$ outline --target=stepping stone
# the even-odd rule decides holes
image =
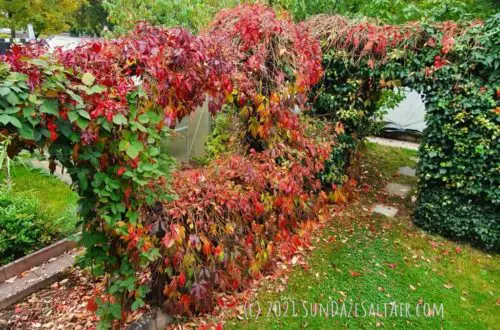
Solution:
[[[376,213],[381,214],[388,217],[393,217],[397,214],[398,210],[399,209],[389,206],[387,206],[383,204],[378,204],[374,206],[373,212]]]
[[[397,173],[400,175],[408,176],[413,177],[417,176],[416,175],[416,170],[413,168],[406,166],[399,168]]]
[[[400,184],[396,183],[389,183],[386,187],[390,195],[399,197],[404,198],[408,196],[410,192],[412,187],[409,185]]]

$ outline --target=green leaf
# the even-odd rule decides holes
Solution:
[[[40,111],[41,113],[45,113],[49,114],[58,115],[58,100],[46,99],[42,105],[41,104]]]
[[[121,306],[119,303],[115,303],[110,305],[109,310],[112,316],[116,319],[121,319],[122,315],[121,314]]]
[[[86,129],[88,126],[89,122],[88,120],[81,117],[76,120],[78,126],[82,129]]]
[[[73,122],[76,121],[79,117],[78,113],[74,111],[69,111],[68,113],[68,117],[72,123]]]
[[[95,77],[89,72],[88,72],[84,74],[81,79],[84,85],[85,84],[87,86],[91,86],[94,82],[95,81]]]
[[[10,121],[10,116],[2,114],[0,116],[0,123],[4,124],[2,125],[7,125]]]
[[[16,106],[20,101],[18,97],[14,92],[9,92],[11,93],[7,94],[6,99],[12,106]]]
[[[123,125],[127,124],[127,120],[123,115],[119,113],[113,117],[113,122],[117,125]]]
[[[104,86],[100,85],[93,85],[88,92],[89,95],[102,93],[103,92],[107,90],[108,89]]]
[[[147,113],[145,113],[141,115],[140,114],[139,119],[138,117],[140,123],[144,124],[148,123],[150,119]]]
[[[30,117],[32,116],[34,112],[34,108],[32,107],[26,107],[24,108],[23,109],[23,116],[26,117]]]
[[[10,93],[12,91],[9,88],[5,87],[0,87],[0,96],[4,97]]]
[[[144,306],[144,300],[140,298],[136,298],[136,300],[132,303],[131,308],[132,311],[134,311]]]
[[[26,125],[22,125],[22,126],[19,130],[20,135],[23,139],[28,140],[34,140],[35,138],[34,131],[33,129]]]
[[[122,152],[126,150],[130,143],[129,141],[125,140],[121,140],[119,144],[119,152],[120,150]]]
[[[140,151],[135,144],[129,144],[126,149],[126,153],[130,158],[134,159],[138,157]]]
[[[3,111],[5,115],[6,114],[14,114],[18,112],[19,112],[20,108],[18,107],[11,107],[7,108]]]
[[[86,119],[90,120],[91,118],[89,113],[85,110],[80,110],[79,109],[78,114],[81,116]]]
[[[21,122],[15,117],[13,116],[9,116],[9,120],[11,124],[17,128],[21,128],[22,126]]]

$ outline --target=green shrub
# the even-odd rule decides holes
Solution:
[[[32,252],[49,244],[57,237],[55,229],[48,226],[48,220],[44,214],[40,212],[40,206],[38,200],[30,195],[13,195],[4,189],[0,189],[0,264],[5,264]]]
[[[206,143],[207,158],[213,159],[224,153],[228,151],[228,144],[231,136],[230,131],[230,124],[231,114],[224,112],[220,112],[215,118],[215,122],[213,130],[210,135]]]
[[[417,204],[415,216],[415,223],[424,229],[444,236],[462,241],[470,241],[473,245],[495,251],[500,251],[500,207],[455,193],[457,191],[449,189],[434,188],[423,190]]]

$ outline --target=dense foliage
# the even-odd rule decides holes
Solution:
[[[132,32],[116,40],[92,42],[69,52],[59,50],[50,55],[39,45],[16,46],[1,64],[0,77],[1,133],[12,138],[12,154],[23,148],[48,148],[51,158],[66,167],[80,196],[79,211],[83,224],[82,244],[87,248],[83,264],[91,266],[94,275],[105,275],[106,291],[97,293],[89,308],[96,308],[102,327],[110,327],[114,321],[121,322],[125,311],[142,307],[149,287],[153,287],[152,298],[164,292],[158,303],[165,301],[171,310],[181,313],[208,310],[213,304],[213,291],[240,288],[249,276],[258,276],[274,254],[272,240],[285,244],[279,254],[285,255],[303,243],[299,229],[314,219],[325,200],[319,181],[315,178],[330,150],[330,143],[306,135],[296,110],[304,105],[311,87],[322,75],[320,47],[304,28],[262,6],[241,6],[220,13],[208,33],[198,38],[181,29],[164,30],[142,23]],[[160,143],[179,120],[206,101],[211,112],[215,113],[225,103],[241,117],[241,136],[246,137],[240,156],[226,156],[205,168],[177,172],[169,185],[170,159],[160,153]],[[152,277],[143,272],[150,269]],[[221,204],[210,203],[216,198]]]
[[[28,23],[33,24],[36,35],[43,34],[49,34],[62,32],[67,30],[73,21],[73,13],[79,9],[86,0],[60,0],[56,1],[50,0],[38,0],[34,1],[18,0],[0,0],[0,23],[3,27],[7,27],[11,29],[11,37],[14,38],[16,29],[25,30]]]
[[[169,162],[159,150],[161,139],[167,135],[170,126],[203,103],[208,94],[212,108],[216,109],[224,102],[226,94],[232,91],[231,83],[224,73],[223,62],[211,56],[212,52],[202,40],[181,29],[161,30],[142,24],[130,34],[117,40],[89,43],[70,52],[60,51],[51,56],[45,55],[45,48],[30,44],[23,48],[15,47],[2,64],[0,93],[2,133],[13,137],[13,152],[22,148],[48,148],[52,159],[56,159],[68,169],[80,198],[79,213],[83,221],[82,243],[87,249],[85,263],[91,265],[95,274],[107,272],[108,290],[98,301],[104,327],[114,319],[121,319],[121,313],[130,307],[137,308],[142,304],[147,288],[136,281],[134,273],[159,256],[159,249],[155,246],[155,238],[147,235],[139,209],[144,205],[169,198],[149,183],[166,176]],[[136,244],[130,245],[123,235],[136,229],[144,234],[135,238]]]
[[[427,113],[427,124],[420,152],[420,159],[418,171],[421,191],[416,221],[443,233],[443,213],[437,213],[429,206],[430,200],[440,205],[437,199],[425,196],[441,188],[440,195],[449,194],[448,202],[468,201],[469,208],[475,208],[475,215],[493,209],[498,210],[500,197],[498,167],[500,160],[500,146],[497,142],[500,135],[499,90],[498,70],[500,66],[499,48],[500,16],[496,15],[484,22],[474,22],[462,25],[454,22],[435,24],[413,23],[401,26],[389,25],[380,26],[364,21],[350,21],[341,17],[317,16],[308,22],[316,37],[321,40],[324,52],[325,79],[319,88],[315,106],[316,112],[343,122],[349,135],[355,139],[370,133],[373,121],[380,115],[381,105],[398,99],[388,92],[398,86],[408,86],[424,94]],[[498,247],[498,216],[492,217],[484,213],[485,221],[460,221],[468,227],[459,231],[449,227],[447,233],[452,236],[464,238],[468,232],[475,243],[491,248]],[[458,204],[442,210],[460,209]]]
[[[41,248],[52,242],[57,236],[57,231],[48,225],[47,215],[41,212],[39,202],[34,197],[27,194],[14,196],[8,191],[4,187],[0,187],[0,265],[2,265],[24,256]]]
[[[152,24],[167,26],[181,26],[195,32],[207,26],[214,16],[220,9],[237,5],[241,1],[233,0],[185,0],[181,1],[175,0],[102,0],[102,5],[108,15],[108,19],[114,26],[114,32],[121,33],[128,31],[133,28],[138,21],[146,21]]]
[[[296,19],[303,20],[313,15],[322,14],[338,14],[350,17],[363,17],[365,16],[377,19],[385,23],[396,24],[400,24],[409,21],[420,21],[427,20],[434,21],[459,20],[481,18],[485,18],[495,13],[498,9],[495,0],[412,0],[408,1],[400,0],[273,0],[269,2],[283,7],[290,11]]]

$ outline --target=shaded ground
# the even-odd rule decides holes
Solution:
[[[363,160],[363,182],[368,191],[333,220],[331,227],[323,232],[316,242],[316,247],[306,264],[293,270],[288,278],[288,283],[283,291],[276,292],[277,283],[271,281],[259,290],[258,298],[246,305],[243,315],[227,322],[224,328],[235,329],[369,329],[379,327],[401,329],[411,328],[426,329],[498,329],[500,305],[500,261],[498,257],[426,233],[413,226],[410,215],[413,209],[411,195],[405,199],[387,196],[383,188],[389,180],[397,183],[416,184],[416,178],[392,175],[402,166],[415,166],[415,151],[368,144]],[[399,211],[395,218],[388,218],[371,213],[371,208],[376,202],[397,207]],[[357,302],[358,318],[354,311]],[[393,302],[404,306],[394,307]],[[253,317],[249,316],[252,305]]]

